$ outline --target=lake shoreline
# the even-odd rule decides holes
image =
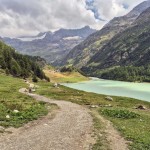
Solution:
[[[67,87],[75,89],[84,91],[89,92],[100,94],[113,96],[117,96],[133,98],[138,99],[143,101],[147,101],[150,102],[150,98],[149,100],[150,94],[150,84],[144,83],[127,82],[121,81],[117,81],[101,79],[93,77],[90,77],[91,80],[87,81],[85,81],[77,83],[63,83],[62,85],[66,86]]]

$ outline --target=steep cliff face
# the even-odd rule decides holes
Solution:
[[[142,13],[134,22],[131,26],[111,39],[102,49],[91,58],[86,67],[83,67],[83,70],[88,73],[96,74],[100,74],[98,70],[111,68],[121,66],[140,66],[145,65],[150,63],[150,7]]]
[[[80,44],[73,48],[70,52],[60,63],[62,65],[69,64],[67,63],[75,65],[77,67],[81,68],[82,66],[86,66],[88,61],[98,52],[100,52],[103,46],[107,44],[112,38],[126,29],[131,26],[131,25],[143,11],[150,7],[150,1],[146,1],[140,4],[131,11],[131,12],[124,16],[115,18],[112,20],[107,24],[99,31],[96,32],[91,35],[85,40]]]

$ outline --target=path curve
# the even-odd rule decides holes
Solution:
[[[42,121],[39,123],[30,127],[25,130],[21,129],[16,129],[18,130],[9,135],[0,137],[0,149],[3,150],[88,150],[90,149],[90,145],[92,144],[94,140],[91,135],[92,135],[93,127],[92,118],[87,109],[79,105],[69,102],[63,101],[51,100],[43,96],[42,96],[35,94],[26,93],[27,94],[32,97],[39,101],[45,101],[43,102],[53,103],[57,104],[60,109],[56,115],[53,119],[49,119]],[[24,93],[24,89],[22,89],[18,90],[22,93]]]

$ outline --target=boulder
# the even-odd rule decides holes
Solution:
[[[5,128],[1,126],[0,127],[0,133],[1,133],[5,132]]]
[[[113,98],[109,96],[105,97],[105,99],[109,101],[113,101]]]
[[[140,106],[136,107],[136,109],[144,110],[148,109],[144,106],[142,105],[138,105]]]

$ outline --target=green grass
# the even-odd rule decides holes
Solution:
[[[27,86],[22,79],[14,78],[9,76],[1,75],[0,76],[0,126],[8,127],[12,126],[13,127],[19,127],[25,123],[29,122],[29,121],[37,119],[41,116],[45,115],[48,113],[48,109],[47,105],[49,105],[42,102],[38,102],[32,98],[23,94],[19,93],[18,90],[23,87],[25,87]],[[9,115],[10,117],[8,120],[5,115]],[[20,112],[16,113],[14,112],[14,110],[18,110]]]
[[[150,103],[130,98],[120,97],[113,97],[114,101],[108,101],[104,98],[107,96],[98,94],[90,93],[72,89],[62,86],[58,88],[54,88],[51,83],[41,82],[37,83],[40,87],[37,91],[38,94],[48,97],[60,100],[65,100],[73,102],[78,104],[85,105],[96,105],[100,106],[99,114],[101,114],[102,115],[113,123],[116,129],[118,129],[125,138],[127,140],[131,141],[130,148],[132,150],[150,150]],[[145,110],[138,110],[134,108],[138,106],[139,105],[143,105],[147,107],[149,109]],[[98,140],[95,146],[95,150],[98,150],[99,144],[101,145],[100,140],[98,143]],[[107,110],[107,113],[105,114],[102,113],[102,110]],[[106,105],[111,105],[112,107],[111,108]],[[94,121],[97,125],[96,119],[95,118]],[[121,117],[116,117],[119,115]],[[109,114],[113,113],[113,115]]]
[[[129,113],[129,117],[116,117],[116,115],[117,113],[114,114],[113,112],[116,111],[117,107],[116,109],[112,108],[108,111],[113,113],[110,115],[111,114],[107,112],[103,113],[102,109],[99,110],[99,113],[102,114],[108,119],[113,122],[114,126],[118,129],[127,140],[132,141],[131,146],[130,144],[130,149],[133,150],[149,150],[150,148],[150,112],[149,110],[147,111],[134,110],[130,108],[127,110],[125,110]],[[135,112],[130,112],[133,111]],[[124,111],[123,109],[122,111]],[[118,113],[118,110],[117,111]]]
[[[134,112],[128,111],[130,110],[127,110],[123,109],[125,110],[115,109],[103,109],[101,112],[102,114],[107,116],[110,117],[117,118],[126,119],[130,119],[139,117],[140,115]]]

